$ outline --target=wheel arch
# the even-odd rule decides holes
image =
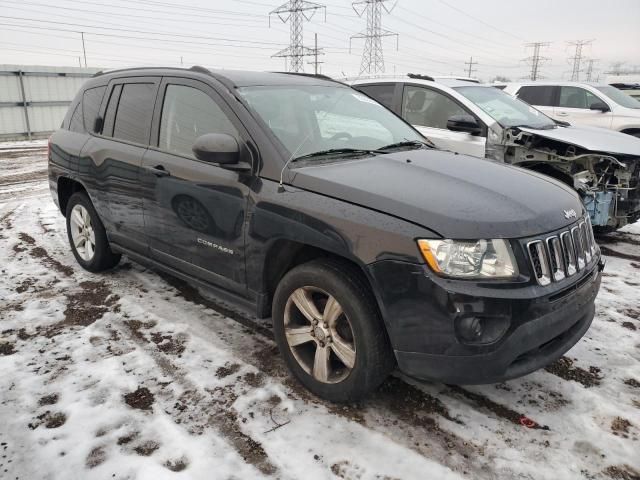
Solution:
[[[90,199],[90,196],[85,186],[79,181],[70,177],[64,176],[60,176],[57,181],[57,185],[58,205],[63,216],[66,216],[66,210],[69,198],[75,193],[80,192],[85,192]]]

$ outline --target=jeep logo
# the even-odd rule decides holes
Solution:
[[[577,216],[577,214],[575,210],[574,209],[570,209],[568,210],[563,210],[564,216],[567,219],[576,218]]]

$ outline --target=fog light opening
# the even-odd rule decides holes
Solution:
[[[475,317],[465,317],[460,319],[459,326],[459,333],[463,340],[470,342],[477,341],[482,337],[483,333],[483,327],[482,322],[479,318]]]

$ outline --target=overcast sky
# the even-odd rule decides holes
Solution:
[[[190,66],[196,64],[212,67],[257,70],[284,70],[284,59],[270,56],[289,44],[289,26],[275,16],[268,22],[269,12],[281,4],[266,0],[58,0],[0,0],[0,64],[56,65],[77,66],[84,63],[80,31],[84,31],[88,67],[113,68],[146,65]],[[584,57],[596,59],[595,68],[602,81],[615,62],[624,62],[624,69],[640,65],[640,0],[512,0],[508,2],[492,0],[398,0],[391,13],[383,15],[383,27],[400,35],[397,45],[394,36],[383,41],[386,73],[421,73],[462,75],[471,56],[476,63],[473,75],[488,80],[500,74],[514,80],[527,75],[529,67],[523,59],[532,53],[523,46],[529,42],[543,41],[552,44],[542,52],[549,59],[541,67],[542,74],[549,79],[569,78],[569,59],[575,50],[566,43],[577,40],[594,40],[584,51]],[[304,26],[305,45],[313,47],[314,33],[318,34],[319,47],[324,48],[322,72],[331,75],[359,75],[364,40],[353,40],[349,52],[349,37],[365,30],[365,19],[358,17],[348,1],[328,0],[326,12],[318,11]],[[312,73],[313,65],[305,64],[305,70]],[[396,0],[388,0],[386,4],[390,9]]]

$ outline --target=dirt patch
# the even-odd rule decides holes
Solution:
[[[637,328],[632,322],[626,321],[622,323],[622,326],[627,329],[634,331],[638,329]]]
[[[640,263],[631,262],[631,266],[637,269],[640,269]]]
[[[549,430],[548,426],[541,425],[518,412],[491,400],[485,396],[462,388],[454,385],[449,385],[449,387],[452,391],[461,395],[477,404],[477,405],[490,411],[499,417],[507,420],[516,425],[528,426],[529,428],[538,429]]]
[[[631,308],[630,308],[623,310],[623,314],[633,319],[640,320],[640,310]]]
[[[16,351],[14,345],[11,343],[0,343],[0,355],[6,356],[14,354]]]
[[[85,463],[87,468],[91,469],[96,467],[103,463],[106,459],[106,453],[103,447],[97,447],[92,449],[86,459]]]
[[[158,349],[164,353],[171,354],[179,356],[184,352],[186,339],[185,337],[174,337],[170,335],[164,335],[161,333],[151,333],[151,341],[157,345]]]
[[[18,293],[23,293],[25,292],[36,284],[37,280],[33,278],[29,278],[24,280],[14,289]]]
[[[44,248],[40,247],[35,247],[31,249],[30,254],[33,257],[41,260],[43,264],[52,268],[68,277],[72,276],[74,271],[70,266],[64,265],[57,260],[50,256],[48,252]]]
[[[134,447],[134,451],[141,456],[151,456],[155,451],[159,449],[160,445],[156,441],[150,440],[142,443]]]
[[[223,366],[218,368],[215,373],[216,377],[220,378],[224,378],[229,376],[238,372],[240,368],[240,365],[236,363],[230,364],[228,362]]]
[[[602,472],[614,480],[640,480],[640,472],[639,472],[628,465],[621,465],[619,466],[609,466]]]
[[[28,424],[28,428],[32,430],[37,429],[40,425],[44,424],[46,428],[58,428],[66,423],[67,416],[60,412],[52,413],[49,411],[47,411],[39,415],[38,415],[34,421]]]
[[[188,461],[186,458],[182,457],[182,458],[175,460],[169,460],[164,463],[164,466],[171,471],[176,472],[180,472],[186,469],[188,465]]]
[[[47,406],[56,404],[58,402],[59,398],[58,394],[49,394],[51,395],[46,395],[40,398],[38,402],[39,407],[40,406]]]
[[[640,382],[637,380],[633,378],[629,378],[624,381],[624,384],[636,388],[640,388]]]
[[[18,238],[23,242],[30,246],[34,246],[36,242],[34,238],[28,234],[24,232],[22,232],[18,234]]]
[[[130,443],[134,440],[139,436],[139,432],[132,432],[132,433],[122,436],[117,439],[117,445],[122,446],[122,445],[126,445]]]
[[[575,381],[587,388],[599,385],[602,378],[601,371],[598,367],[590,366],[588,371],[580,367],[574,366],[574,361],[567,357],[562,357],[545,368],[545,370],[565,380]]]
[[[129,320],[124,322],[125,326],[130,330],[134,337],[138,339],[148,343],[148,339],[145,336],[141,331],[143,329],[148,329],[152,328],[157,324],[154,322],[144,322],[137,320]]]
[[[263,385],[265,380],[265,375],[261,372],[253,373],[255,372],[248,372],[241,378],[245,383],[252,387],[257,388]]]
[[[613,434],[618,436],[622,436],[628,438],[629,429],[633,426],[630,421],[624,418],[620,417],[615,417],[611,424],[611,429]]]
[[[131,407],[137,409],[151,411],[154,400],[154,395],[145,387],[138,387],[135,391],[124,395],[124,401]]]
[[[76,293],[67,295],[67,306],[64,313],[65,319],[61,323],[68,326],[87,326],[92,324],[106,313],[120,298],[116,295],[112,295],[109,286],[102,282],[85,281],[80,283],[81,291]]]

